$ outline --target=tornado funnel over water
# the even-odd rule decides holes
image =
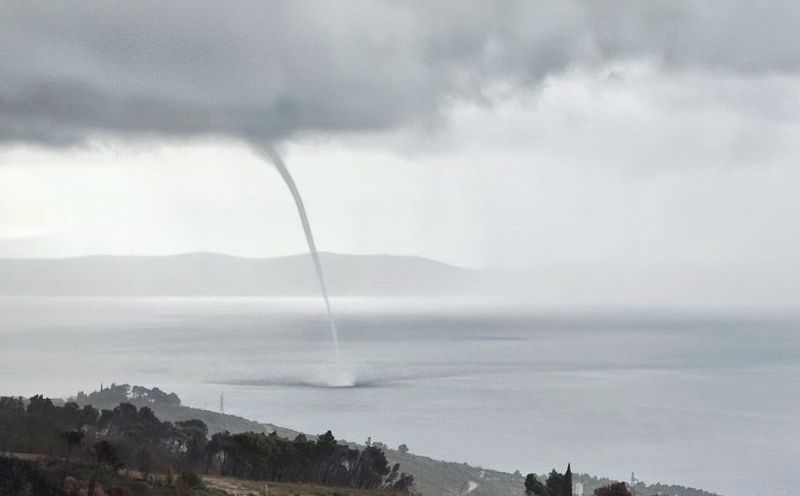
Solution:
[[[290,191],[298,211],[311,257],[312,257],[316,274],[324,301],[328,319],[332,341],[333,349],[337,365],[340,364],[340,358],[338,342],[338,332],[333,314],[331,308],[323,270],[303,201],[298,189],[293,179],[281,157],[274,148],[267,146],[262,149],[263,152],[272,163],[280,174]]]

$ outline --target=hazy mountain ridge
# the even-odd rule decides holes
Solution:
[[[742,277],[723,266],[679,264],[668,267],[638,267],[575,265],[556,265],[509,268],[494,267],[478,270],[465,268],[421,257],[390,255],[354,255],[323,252],[320,256],[330,294],[334,296],[464,296],[495,297],[537,305],[638,307],[653,308],[666,306],[687,308],[720,307],[731,309],[748,307],[793,310],[797,308],[796,300],[778,301],[772,296],[776,287],[796,294],[800,289],[799,272],[784,269],[781,274],[760,267],[758,276]],[[212,253],[198,252],[166,256],[124,256],[96,255],[66,258],[0,258],[0,296],[135,296],[282,297],[319,296],[320,292],[310,256],[305,254],[271,258],[248,258]],[[681,288],[682,298],[666,301],[663,296],[664,288]]]
[[[320,294],[309,255],[299,255],[271,258],[246,258],[210,253],[189,253],[170,256],[116,256],[102,255],[68,258],[44,259],[0,259],[0,295],[39,296],[303,296]],[[480,279],[479,272],[420,257],[380,255],[350,255],[320,253],[331,295],[343,296],[378,295],[382,296],[465,292],[477,287]]]

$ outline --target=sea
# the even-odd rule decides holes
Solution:
[[[314,434],[331,429],[338,438],[363,442],[369,437],[393,447],[405,443],[413,453],[501,470],[542,473],[571,464],[573,471],[629,481],[632,472],[639,480],[692,486],[730,496],[795,494],[800,486],[800,315],[775,311],[576,308],[542,308],[480,299],[408,298],[339,298],[332,301],[339,330],[341,356],[335,356],[322,302],[313,298],[30,298],[0,297],[0,395],[67,397],[113,383],[137,384],[177,393],[187,405],[218,411],[223,396],[225,412]]]

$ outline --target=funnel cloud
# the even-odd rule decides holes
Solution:
[[[279,153],[271,146],[267,146],[262,149],[263,155],[272,163],[284,181],[292,196],[299,215],[311,258],[312,257],[315,270],[324,302],[329,324],[334,355],[337,365],[341,363],[339,348],[338,331],[330,303],[329,295],[321,262],[303,200],[294,180]]]

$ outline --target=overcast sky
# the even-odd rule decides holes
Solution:
[[[792,303],[800,286],[800,45],[800,9],[794,1],[726,1],[361,2],[98,2],[0,2],[0,257],[63,256],[95,253],[160,254],[203,250],[250,256],[269,256],[303,252],[306,247],[290,195],[271,166],[253,150],[270,143],[281,149],[303,195],[320,249],[335,252],[412,254],[475,267],[520,267],[552,274],[566,267],[635,274],[697,273],[691,287],[757,286],[764,302]],[[745,290],[724,301],[735,302],[753,297]]]

